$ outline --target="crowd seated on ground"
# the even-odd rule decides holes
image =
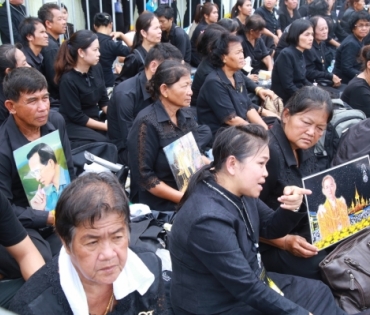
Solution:
[[[176,20],[176,5],[162,4],[153,12],[144,11],[136,19],[134,37],[120,32],[113,32],[112,13],[94,12],[94,30],[66,31],[67,17],[56,3],[44,3],[38,11],[38,17],[26,17],[20,0],[10,0],[15,45],[7,44],[10,38],[3,18],[7,3],[0,10],[0,30],[3,43],[0,48],[0,214],[9,225],[6,229],[0,228],[0,304],[19,314],[41,313],[142,314],[172,314],[168,308],[172,304],[173,314],[329,314],[346,314],[336,306],[329,289],[321,281],[319,263],[328,255],[310,243],[309,227],[303,195],[311,192],[302,188],[302,178],[324,170],[313,150],[332,118],[334,109],[331,98],[335,94],[351,107],[370,115],[370,46],[365,46],[370,28],[370,14],[363,9],[362,0],[350,2],[341,24],[333,0],[313,0],[298,12],[296,0],[281,1],[279,11],[276,0],[266,0],[253,13],[251,0],[233,0],[231,19],[221,17],[219,1],[194,5],[192,14],[194,32],[191,38]],[[160,260],[154,253],[138,248],[129,248],[129,202],[144,204],[167,215],[174,214],[170,251],[173,269],[170,292],[165,293]],[[111,174],[88,174],[75,179],[74,154],[84,145],[110,144],[115,150],[111,162],[123,164],[130,172],[130,188],[128,193]],[[67,165],[60,170],[52,147],[39,143],[24,157],[29,179],[38,184],[30,199],[19,173],[14,151],[57,130]],[[366,133],[369,124],[365,121],[350,128],[332,163],[337,164],[368,153],[366,144],[360,149],[353,147],[352,140]],[[180,162],[164,151],[189,134],[195,141],[189,154]],[[266,285],[271,281],[285,293],[283,297]],[[285,109],[271,108],[267,104],[277,104],[281,98]],[[70,184],[61,181],[58,169],[71,180]],[[14,280],[2,290],[2,278]],[[199,165],[191,161],[197,155],[202,160]],[[246,66],[246,59],[251,61],[251,67]],[[126,281],[130,283],[128,288],[121,284]]]

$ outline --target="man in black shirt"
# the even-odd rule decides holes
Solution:
[[[49,38],[48,46],[43,48],[41,52],[44,58],[44,71],[43,73],[48,83],[49,91],[51,97],[56,100],[59,100],[59,90],[57,85],[55,84],[54,79],[55,76],[54,63],[60,46],[59,41],[59,35],[65,34],[67,25],[59,6],[53,3],[46,3],[38,10],[38,17],[43,23],[45,27],[48,34]]]
[[[43,48],[48,46],[49,38],[44,26],[41,20],[33,17],[29,17],[24,19],[20,26],[19,30],[21,38],[21,42],[23,46],[22,50],[26,57],[28,64],[34,68],[42,72],[42,67],[43,57],[41,51]]]
[[[151,79],[159,65],[166,59],[182,60],[182,53],[175,47],[168,43],[162,44],[161,42],[150,49],[145,60],[145,69],[132,78],[126,80],[115,87],[108,108],[107,116],[108,122],[108,136],[117,146],[119,153],[119,162],[127,165],[127,152],[126,147],[127,137],[133,122],[139,112],[144,108],[154,103],[146,89],[146,82]]]
[[[187,63],[190,63],[191,57],[191,46],[189,38],[185,31],[174,23],[174,10],[169,6],[160,5],[154,13],[158,17],[160,24],[162,32],[161,42],[166,43],[164,42],[169,42],[180,50],[183,56],[183,60]]]
[[[13,33],[14,43],[20,42],[21,40],[18,30],[19,25],[26,16],[26,8],[22,5],[24,0],[9,0],[11,16],[12,24],[12,29]],[[3,3],[0,7],[0,26],[1,40],[3,44],[11,43],[7,11],[6,1],[3,1]]]
[[[44,260],[32,242],[24,229],[14,214],[14,213],[9,202],[0,191],[0,248],[5,249],[14,259],[19,266],[24,280],[26,280],[42,266],[44,265]],[[11,299],[23,283],[22,278],[16,281],[4,282],[0,282],[0,307],[4,307],[7,308]],[[0,274],[2,274],[1,268],[0,270]]]
[[[37,210],[31,208],[24,190],[13,155],[13,151],[58,129],[71,180],[75,178],[69,141],[66,133],[64,120],[58,112],[50,111],[49,94],[47,90],[47,83],[43,75],[34,68],[16,68],[6,75],[3,83],[5,98],[5,106],[11,114],[0,127],[0,190],[10,202],[14,212],[46,262],[58,253],[61,245],[60,241],[53,231],[54,217],[52,212]],[[8,253],[0,247],[0,269],[8,278],[16,278],[21,276],[18,265],[14,264],[12,259]]]

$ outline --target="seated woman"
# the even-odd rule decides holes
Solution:
[[[272,59],[268,50],[265,45],[264,41],[261,37],[261,34],[266,24],[262,17],[258,15],[251,15],[248,19],[245,25],[238,33],[242,39],[242,43],[244,58],[250,57],[251,59],[252,74],[258,74],[260,70],[265,70],[272,71],[273,65]]]
[[[313,41],[313,29],[310,21],[300,19],[293,22],[289,30],[285,41],[290,45],[282,50],[276,60],[274,66],[272,73],[272,83],[271,88],[278,96],[282,98],[285,104],[289,99],[297,90],[306,85],[311,85],[313,84],[306,79],[306,68],[303,53],[306,49],[311,49]]]
[[[315,82],[326,87],[333,87],[338,88],[341,84],[341,79],[334,74],[330,73],[327,69],[330,65],[330,61],[326,59],[327,50],[326,41],[328,38],[328,25],[325,19],[319,16],[315,16],[310,19],[310,21],[313,25],[314,37],[312,48],[304,51],[303,53],[306,65],[306,77],[309,81],[313,83]]]
[[[211,129],[213,137],[219,129],[221,127],[252,123],[258,123],[267,129],[267,126],[253,106],[249,98],[243,74],[240,70],[244,67],[245,62],[240,38],[234,35],[224,33],[212,44],[210,55],[210,61],[215,69],[209,74],[200,90],[197,102],[197,116],[200,124],[208,125]]]
[[[10,309],[19,315],[34,314],[118,314],[128,313],[133,314],[152,312],[159,314],[165,314],[165,295],[162,287],[161,266],[159,258],[152,252],[144,250],[129,248],[130,230],[129,226],[130,216],[128,200],[118,180],[111,174],[103,172],[99,174],[89,173],[79,177],[64,190],[58,202],[56,209],[56,231],[59,235],[63,244],[60,254],[34,274],[19,291],[11,303]]]
[[[197,45],[199,36],[205,29],[209,24],[216,23],[218,20],[218,5],[211,2],[207,2],[202,5],[200,4],[197,5],[194,21],[198,24],[193,33],[191,39],[191,63],[190,61],[191,66],[196,67],[200,64],[202,57],[198,54],[197,49]]]
[[[9,110],[4,106],[5,100],[5,96],[3,90],[3,80],[7,73],[16,68],[21,67],[30,67],[23,52],[18,48],[14,45],[7,44],[0,45],[0,126],[9,115]]]
[[[318,315],[328,314],[328,309],[331,315],[345,315],[346,313],[337,306],[329,288],[320,281],[268,272],[264,268],[258,248],[258,240],[260,236],[268,238],[280,237],[291,231],[307,214],[300,211],[303,195],[311,192],[295,186],[287,186],[279,198],[280,206],[275,212],[258,198],[267,176],[266,164],[270,157],[267,132],[260,126],[252,124],[244,126],[234,126],[226,129],[217,136],[213,146],[214,162],[204,167],[192,177],[189,185],[173,224],[170,237],[171,245],[170,249],[172,264],[171,300],[175,315],[206,314],[245,315],[278,314],[314,314]]]
[[[243,28],[246,24],[247,20],[252,13],[252,4],[251,0],[237,0],[231,11],[231,18],[237,21],[239,26],[239,30]]]
[[[298,1],[296,0],[284,0],[280,2],[279,18],[281,29],[283,32],[287,26],[291,24],[296,20],[301,18],[301,16],[299,12],[298,11]]]
[[[104,142],[108,141],[106,136],[107,128],[107,124],[99,120],[99,109],[106,112],[109,101],[105,86],[103,72],[100,64],[98,64],[100,55],[98,38],[96,34],[88,30],[81,30],[73,34],[69,40],[64,41],[60,48],[56,59],[55,68],[56,75],[55,80],[56,84],[59,84],[60,100],[60,106],[59,111],[63,116],[66,122],[66,128],[68,136],[70,140],[72,149],[91,142]]]
[[[208,128],[201,138],[198,133],[198,127],[193,115],[186,107],[190,106],[191,94],[191,81],[189,68],[180,62],[172,60],[165,60],[157,69],[154,75],[148,83],[147,88],[155,102],[141,111],[134,121],[129,134],[127,144],[129,165],[131,173],[131,187],[130,196],[132,201],[146,204],[152,209],[163,211],[173,211],[184,194],[179,190],[165,154],[163,148],[191,131],[201,152],[211,140],[211,134]]]
[[[116,85],[125,80],[134,76],[142,70],[144,69],[145,59],[148,51],[156,44],[161,42],[161,37],[162,33],[159,21],[157,17],[151,12],[145,11],[137,18],[135,26],[135,33],[132,48],[131,54],[126,57],[123,67],[118,77],[116,78],[115,83]]]
[[[115,79],[115,77],[112,71],[113,62],[115,61],[117,57],[124,57],[128,56],[130,52],[130,48],[128,46],[132,46],[132,41],[126,35],[121,32],[112,32],[113,26],[111,16],[107,13],[97,13],[94,18],[94,27],[99,40],[100,50],[101,55],[99,61],[102,67],[104,75],[105,87],[113,87]],[[125,46],[122,42],[123,40],[127,46]],[[119,39],[119,42],[114,40]]]
[[[366,45],[368,46],[364,46],[361,52],[362,65],[364,70],[357,76],[352,79],[347,86],[341,96],[341,99],[355,109],[359,109],[365,113],[367,118],[370,118],[370,45]]]
[[[370,15],[365,12],[354,12],[351,16],[349,24],[352,34],[348,35],[337,50],[335,60],[335,64],[334,68],[333,73],[342,79],[342,83],[346,84],[361,72],[361,62],[357,60],[360,55],[361,48],[363,47],[363,39],[368,35],[370,27]]]
[[[345,10],[340,22],[340,23],[344,30],[348,35],[350,35],[352,30],[350,25],[351,23],[352,15],[356,12],[366,12],[365,9],[365,1],[363,0],[347,0],[345,3]]]
[[[318,87],[313,86],[302,88],[289,100],[284,109],[281,121],[274,124],[270,132],[270,140],[269,144],[270,154],[270,159],[267,165],[269,175],[264,184],[260,197],[268,206],[274,209],[279,206],[278,198],[282,195],[285,187],[291,185],[302,186],[302,177],[311,175],[322,170],[314,153],[313,148],[324,132],[333,114],[333,106],[329,94]],[[312,245],[308,243],[310,236],[309,224],[307,216],[284,238],[272,240],[262,240],[266,244],[261,244],[261,250],[262,258],[267,270],[276,272],[296,275],[316,279],[321,279],[318,264],[326,255],[325,251],[320,252]]]

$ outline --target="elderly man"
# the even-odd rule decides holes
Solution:
[[[6,76],[3,83],[5,98],[5,106],[11,114],[0,127],[0,190],[10,202],[15,213],[30,237],[46,261],[50,260],[58,251],[61,245],[60,241],[53,231],[54,217],[52,212],[37,210],[30,207],[18,173],[13,155],[13,151],[58,129],[71,179],[75,178],[74,173],[69,141],[65,129],[65,123],[60,114],[49,110],[50,106],[46,80],[42,74],[33,68],[16,68]],[[12,264],[8,254],[0,249],[0,268],[6,276],[11,278],[20,277],[19,267]]]

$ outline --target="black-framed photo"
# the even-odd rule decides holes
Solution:
[[[305,196],[311,232],[311,240],[313,245],[320,249],[326,248],[362,230],[370,225],[370,163],[369,156],[364,156],[316,174],[303,178],[303,187],[312,191],[313,194]]]

